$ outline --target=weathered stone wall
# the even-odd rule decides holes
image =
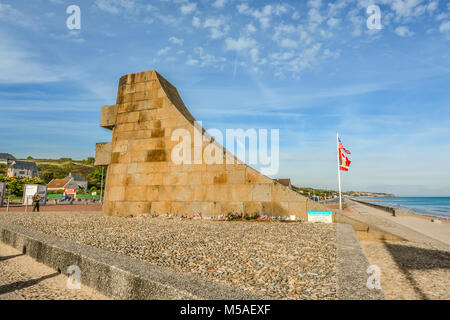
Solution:
[[[225,151],[223,164],[176,164],[171,161],[172,148],[180,142],[171,140],[172,131],[181,128],[187,130],[194,138],[194,130],[203,135],[205,131],[194,126],[194,118],[185,106],[176,89],[155,70],[123,76],[120,80],[116,105],[102,107],[101,118],[101,125],[112,130],[112,140],[110,145],[98,144],[97,149],[96,162],[100,165],[108,165],[103,211],[105,215],[121,216],[136,215],[147,213],[186,215],[197,213],[205,215],[217,215],[231,213],[265,214],[278,216],[295,214],[298,218],[307,219],[307,210],[322,210],[326,208],[277,183],[236,159],[233,155]],[[202,150],[194,150],[194,139],[192,139],[192,156],[197,151],[203,152],[210,142],[203,142]],[[234,164],[227,162],[230,157],[236,160]]]

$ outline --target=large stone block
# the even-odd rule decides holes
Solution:
[[[96,146],[95,165],[98,166],[106,166],[110,164],[111,162],[111,156],[113,143],[97,143]]]
[[[112,129],[116,124],[117,119],[118,105],[109,105],[105,106],[101,106],[101,113],[100,126],[104,128]]]
[[[254,184],[256,185],[252,185],[252,199],[250,200],[257,201],[271,201],[272,199],[272,185],[270,184]]]

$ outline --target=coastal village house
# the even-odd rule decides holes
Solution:
[[[78,175],[73,173],[69,173],[69,175],[63,179],[67,180],[67,179],[71,180],[77,184],[78,188],[83,189],[86,193],[88,189],[88,181],[82,177]]]
[[[39,173],[39,169],[36,164],[35,162],[23,161],[15,160],[12,165],[8,168],[8,174],[7,172],[8,177],[23,178],[28,178],[37,177]]]
[[[67,189],[74,189],[78,190],[79,188],[78,184],[72,179],[53,179],[48,183],[47,188],[48,191],[55,191]]]
[[[14,156],[8,153],[0,153],[0,164],[5,164],[7,165],[12,163],[17,159]]]

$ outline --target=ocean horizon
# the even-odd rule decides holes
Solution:
[[[422,215],[428,215],[448,219],[450,219],[450,197],[362,197],[362,199],[371,200],[375,203],[396,207],[401,207],[409,210],[410,212]]]

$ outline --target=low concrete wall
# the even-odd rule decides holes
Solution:
[[[351,217],[350,217],[341,211],[336,211],[334,220],[337,223],[348,224],[352,226],[355,232],[359,239],[370,240],[382,240],[401,241],[405,241],[405,239],[389,232]]]
[[[373,203],[365,201],[352,198],[353,201],[378,209],[391,213],[394,216],[404,216],[409,215],[409,211],[406,209],[387,206]]]
[[[396,208],[388,206],[377,204],[353,198],[350,200],[352,200],[359,203],[372,207],[388,212],[392,214],[393,215],[395,215],[395,212]]]
[[[337,262],[338,284],[338,289],[337,291],[339,300],[384,300],[385,296],[382,290],[374,289],[369,289],[367,286],[367,280],[370,275],[366,272],[369,266],[369,262],[364,254],[357,238],[351,227],[353,226],[346,224],[337,224],[337,239],[338,243]]]
[[[81,270],[81,282],[86,285],[110,297],[121,299],[146,300],[157,300],[161,299],[174,300],[184,299],[195,300],[219,300],[223,299],[232,300],[252,300],[265,298],[253,295],[239,289],[218,284],[199,277],[187,275],[175,272],[166,268],[146,263],[140,260],[116,254],[96,248],[60,240],[44,234],[27,230],[18,226],[0,223],[0,241],[13,247],[56,270],[67,275],[67,268],[72,265],[78,266]]]

